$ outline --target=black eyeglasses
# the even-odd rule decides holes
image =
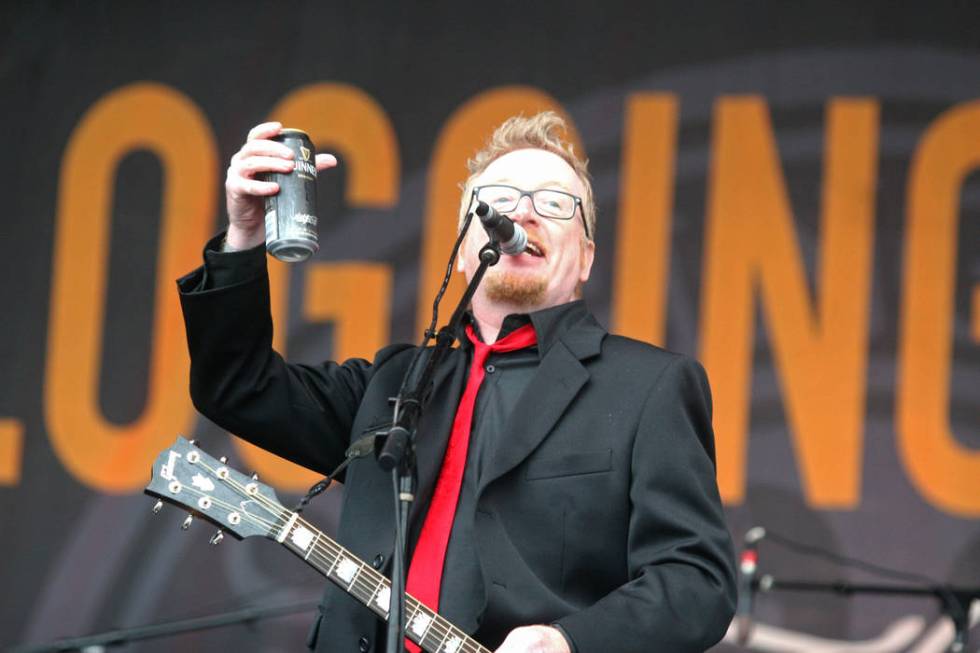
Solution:
[[[561,190],[543,189],[528,191],[507,185],[474,186],[473,195],[476,200],[484,202],[500,213],[506,213],[516,210],[521,199],[526,196],[530,198],[534,209],[537,214],[545,218],[561,220],[571,220],[578,209],[582,219],[586,237],[591,238],[584,214],[581,198]]]

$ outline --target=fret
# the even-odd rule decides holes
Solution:
[[[360,601],[363,605],[369,605],[370,600],[374,593],[372,586],[372,579],[365,572],[370,570],[361,562],[357,573],[348,592]]]
[[[388,622],[392,592],[390,583],[386,577],[293,511],[282,506],[272,489],[212,458],[180,437],[174,447],[161,453],[153,466],[153,479],[146,492],[201,513],[203,517],[239,537],[264,536],[284,546],[383,619]],[[429,653],[491,653],[475,641],[413,597],[405,596],[406,637],[419,644]],[[213,506],[223,506],[221,511],[207,510]],[[190,491],[181,493],[183,487]]]
[[[439,637],[439,643],[430,649],[436,653],[443,650],[443,646],[449,638],[453,633],[452,629],[446,629],[446,631],[440,639]],[[437,616],[435,621],[439,622],[439,618]]]
[[[417,638],[413,638],[413,634],[409,626],[422,607],[419,602],[408,595],[406,595],[404,609],[404,631],[407,638],[417,643],[421,640]]]
[[[351,586],[353,586],[364,571],[365,567],[363,562],[359,562],[359,565],[354,577],[351,582]]]
[[[312,565],[325,576],[329,578],[329,573],[336,561],[336,555],[330,550],[328,549],[319,553],[306,561]]]
[[[324,575],[329,578],[333,570],[341,559],[341,555],[338,553],[334,553],[333,558],[329,567],[325,570]]]
[[[428,609],[419,609],[411,619],[406,621],[406,628],[416,635],[419,643],[422,643],[434,620],[433,616]]]
[[[374,611],[378,613],[387,620],[390,604],[390,587],[384,577],[379,577],[377,585],[373,591],[371,596],[368,602],[368,606]]]
[[[454,631],[454,629],[450,623],[436,613],[433,613],[433,623],[426,634],[426,640],[423,644],[427,650],[437,653],[441,653],[444,651],[454,651],[461,646],[462,641]]]
[[[302,559],[307,560],[310,554],[315,549],[319,542],[321,535],[320,531],[317,531],[315,538],[312,544]]]
[[[349,590],[361,568],[353,557],[344,556],[340,556],[334,570],[335,576],[347,584],[347,589]]]
[[[451,630],[448,630],[433,650],[437,653],[443,648],[445,643],[447,639],[449,639],[452,634]]]
[[[292,513],[288,520],[281,528],[279,534],[276,539],[279,543],[283,543],[293,525],[298,518],[298,513]]]
[[[464,641],[460,636],[452,631],[454,630],[451,626],[442,640],[437,647],[433,649],[434,653],[457,653],[463,645]]]

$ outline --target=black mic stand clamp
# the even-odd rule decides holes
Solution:
[[[425,366],[412,387],[406,389],[395,398],[392,425],[377,453],[378,463],[383,470],[391,472],[396,496],[395,546],[392,558],[391,583],[391,600],[389,608],[386,652],[391,653],[404,652],[405,612],[405,549],[408,517],[415,494],[416,477],[415,440],[418,424],[432,389],[435,371],[455,341],[468,306],[488,268],[498,262],[501,254],[499,242],[492,238],[479,252],[480,263],[451,317],[449,324],[438,331],[435,344]]]

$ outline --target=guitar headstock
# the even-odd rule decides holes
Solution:
[[[239,539],[254,536],[262,536],[274,539],[291,514],[280,503],[273,489],[215,459],[184,438],[178,437],[174,444],[160,453],[153,465],[150,484],[144,489],[145,493],[183,508],[221,527]]]

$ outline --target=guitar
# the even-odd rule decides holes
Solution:
[[[387,621],[391,593],[390,580],[294,512],[282,506],[273,489],[211,457],[186,439],[178,437],[175,443],[159,455],[153,466],[150,484],[145,489],[145,493],[188,510],[193,514],[215,524],[238,539],[262,535],[284,546],[364,605],[383,620]],[[455,626],[411,596],[406,595],[405,604],[406,637],[430,653],[492,653]]]

